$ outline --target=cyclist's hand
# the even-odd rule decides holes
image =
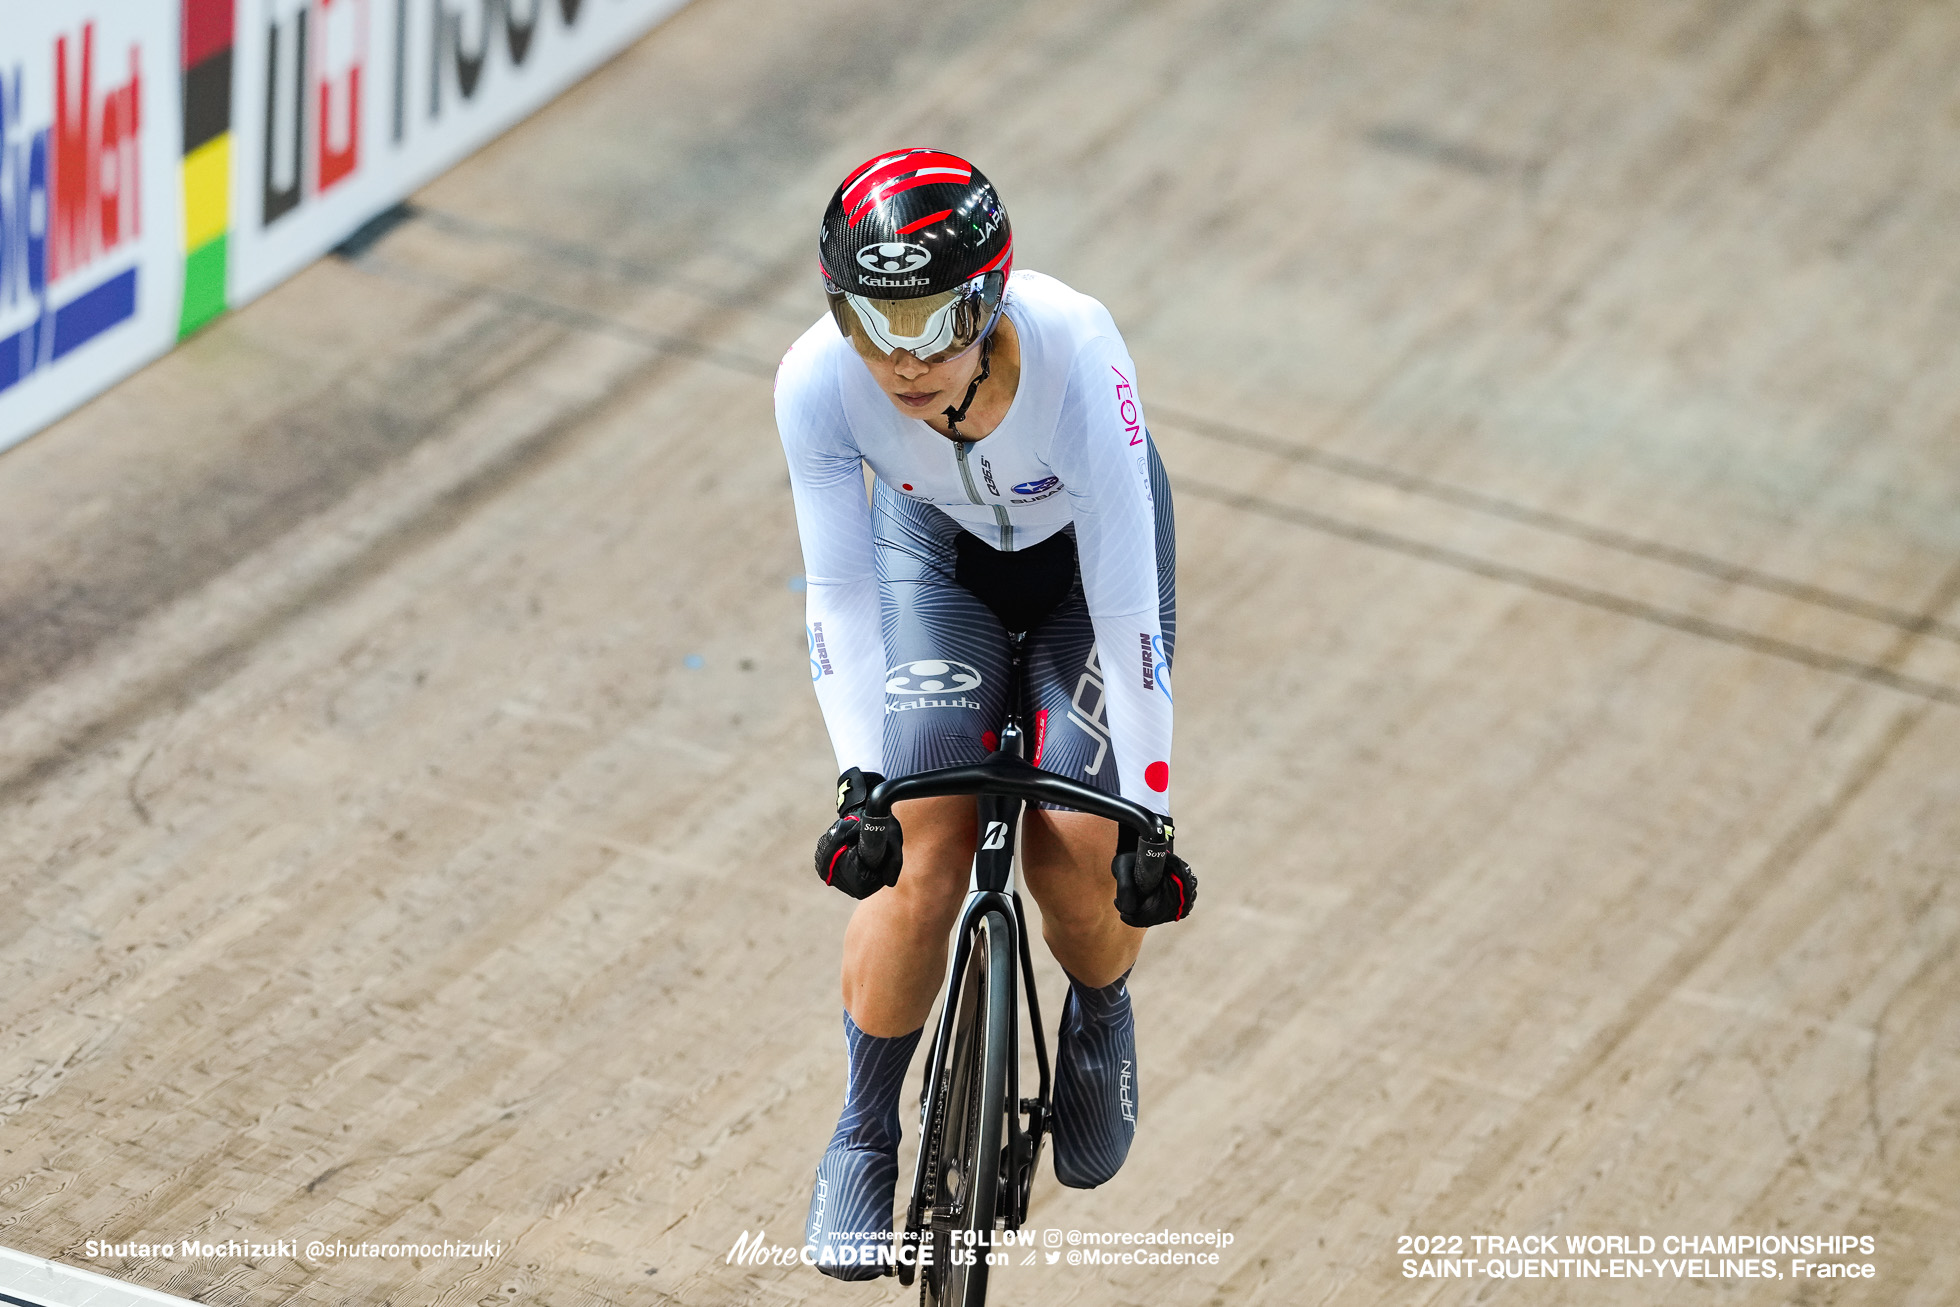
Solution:
[[[897,882],[902,863],[902,832],[896,818],[866,819],[862,810],[871,790],[885,779],[880,775],[851,768],[838,779],[838,818],[818,841],[815,858],[816,873],[826,883],[860,900]]]
[[[1111,866],[1117,885],[1115,905],[1123,922],[1134,927],[1146,927],[1177,921],[1189,915],[1196,902],[1197,878],[1189,866],[1172,852],[1172,842],[1143,840],[1125,834]]]

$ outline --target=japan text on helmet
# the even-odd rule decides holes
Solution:
[[[826,210],[820,234],[820,264],[830,305],[840,329],[862,353],[886,356],[903,348],[928,365],[962,354],[981,341],[995,325],[1012,263],[1012,233],[1008,217],[990,182],[969,161],[925,147],[886,151],[854,169],[838,189]]]

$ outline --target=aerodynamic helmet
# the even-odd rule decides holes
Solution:
[[[941,150],[913,148],[883,152],[852,170],[830,201],[820,231],[820,265],[831,310],[841,330],[861,352],[883,357],[903,348],[928,365],[963,354],[984,339],[996,322],[1012,262],[1012,234],[1008,216],[990,182],[970,162]]]

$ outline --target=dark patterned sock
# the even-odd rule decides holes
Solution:
[[[1095,1188],[1117,1173],[1127,1156],[1136,1130],[1137,1080],[1133,1014],[1126,984],[1128,972],[1109,986],[1092,989],[1072,977],[1059,1032],[1054,1100],[1054,1163],[1057,1180],[1070,1187]]]
[[[903,1079],[923,1030],[885,1039],[862,1032],[846,1011],[843,1022],[850,1060],[846,1102],[835,1131],[818,1168],[806,1229],[806,1243],[814,1247],[819,1270],[841,1279],[867,1279],[882,1275],[895,1247],[891,1242],[900,1132],[898,1101]]]

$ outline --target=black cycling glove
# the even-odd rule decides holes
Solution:
[[[1171,828],[1167,823],[1163,842],[1141,839],[1126,829],[1119,833],[1119,846],[1111,867],[1117,886],[1115,905],[1123,922],[1134,927],[1146,927],[1177,921],[1189,915],[1196,902],[1197,878],[1189,866],[1172,852]]]
[[[866,819],[862,810],[871,790],[885,779],[881,775],[852,768],[838,778],[838,818],[818,841],[815,857],[816,874],[826,883],[860,900],[897,882],[902,864],[902,832],[896,818]]]

